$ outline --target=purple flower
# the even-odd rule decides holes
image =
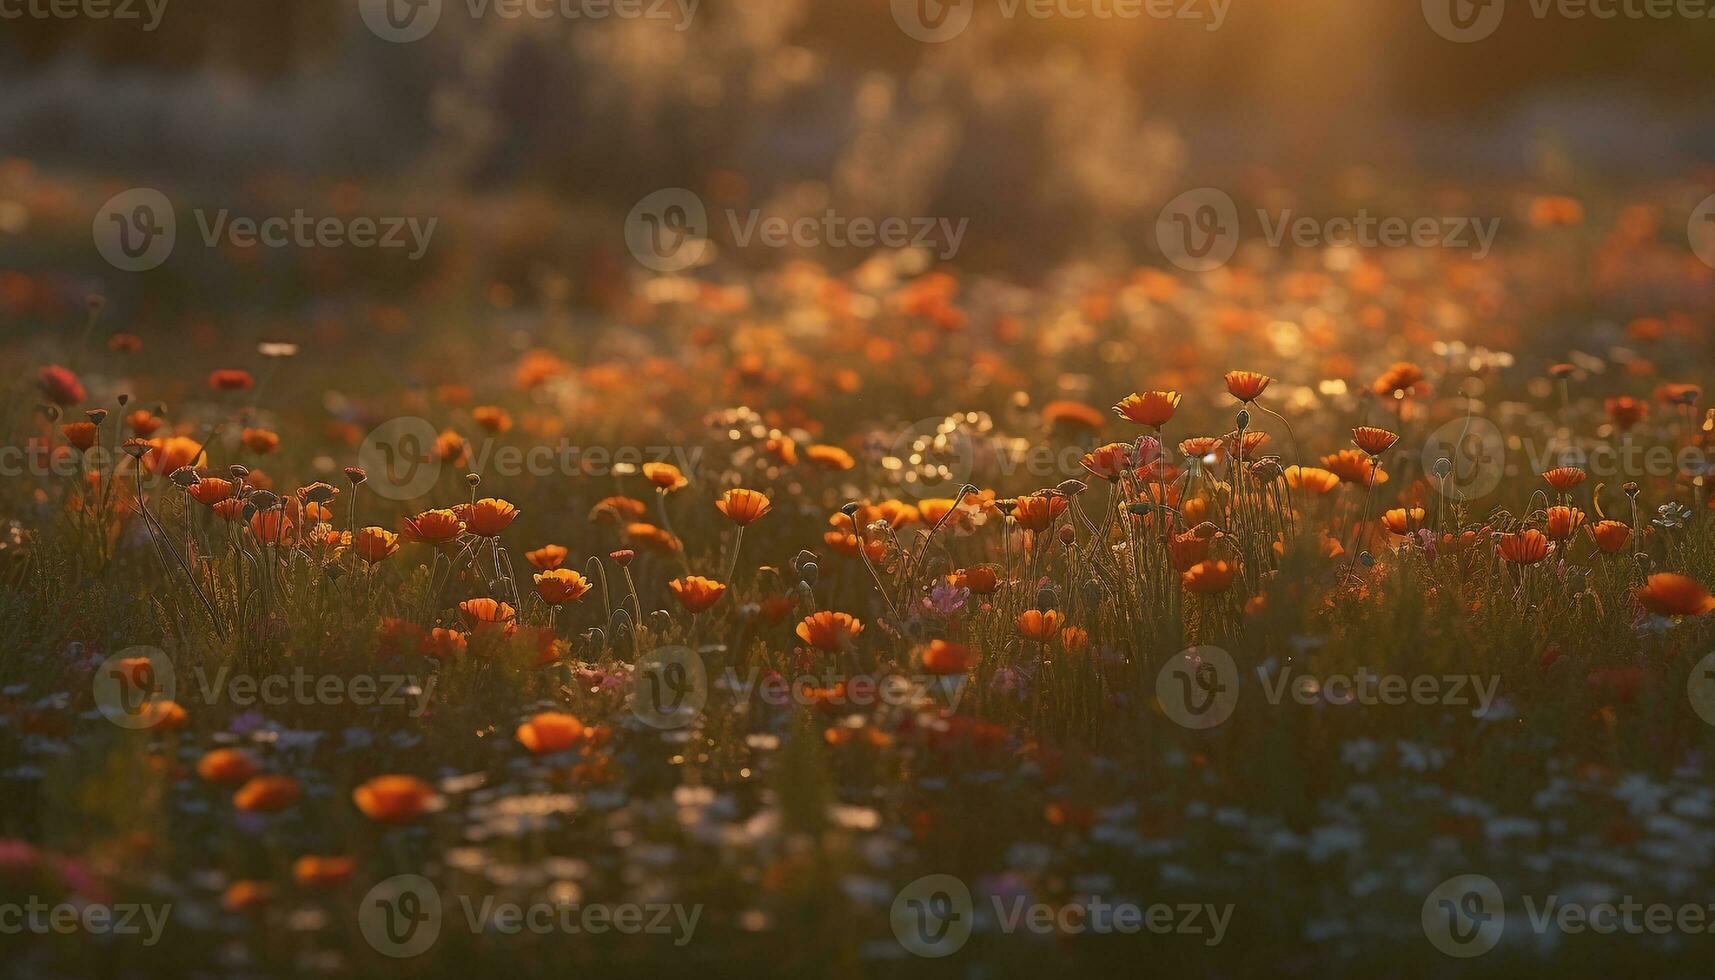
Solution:
[[[937,582],[932,588],[929,596],[922,600],[922,605],[925,610],[936,614],[943,618],[951,618],[961,611],[970,594],[967,588],[955,586],[944,579]]]

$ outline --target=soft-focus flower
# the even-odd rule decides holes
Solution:
[[[61,428],[62,433],[69,444],[79,450],[88,450],[96,443],[98,436],[98,428],[94,423],[86,421],[66,423]]]
[[[355,863],[351,857],[337,856],[303,855],[293,863],[293,879],[300,887],[316,889],[330,889],[337,888],[349,882],[354,874]]]
[[[1715,597],[1697,580],[1676,573],[1657,573],[1649,576],[1645,585],[1636,592],[1639,603],[1648,611],[1663,616],[1701,616],[1715,610]]]
[[[855,461],[849,453],[839,447],[825,444],[813,444],[805,449],[805,457],[811,462],[825,469],[833,471],[846,471],[855,468]]]
[[[409,775],[382,775],[369,780],[353,789],[353,799],[358,808],[370,819],[380,823],[395,824],[407,823],[438,808],[441,798],[428,783]]]
[[[923,652],[922,663],[925,670],[932,674],[943,675],[963,674],[976,666],[978,658],[975,652],[964,645],[940,639],[931,640],[927,649]]]
[[[1303,467],[1294,465],[1286,467],[1284,475],[1289,487],[1302,490],[1307,493],[1314,496],[1325,494],[1336,488],[1341,483],[1341,477],[1332,471],[1316,467]]]
[[[1648,402],[1628,396],[1621,396],[1605,399],[1605,409],[1615,425],[1621,432],[1628,431],[1649,416],[1649,406]]]
[[[1417,386],[1423,382],[1424,376],[1420,368],[1409,362],[1396,362],[1386,369],[1371,385],[1371,389],[1374,394],[1385,397],[1394,397],[1411,394]]]
[[[235,785],[247,782],[256,772],[256,764],[244,751],[232,748],[218,748],[205,753],[199,760],[196,767],[199,776],[205,781],[218,784]]]
[[[1322,457],[1319,462],[1323,468],[1336,474],[1343,482],[1368,486],[1373,482],[1377,486],[1388,483],[1389,477],[1386,471],[1377,466],[1373,457],[1355,449],[1342,449],[1335,453]]]
[[[37,380],[38,386],[47,400],[57,405],[68,407],[80,404],[88,397],[85,388],[75,373],[65,367],[50,364],[37,370]]]
[[[576,745],[583,738],[586,728],[576,716],[562,712],[544,712],[535,715],[517,728],[515,736],[530,752],[539,755],[563,751]]]
[[[568,549],[560,545],[550,544],[525,553],[525,557],[531,566],[540,570],[552,570],[560,567],[568,555]]]
[[[208,376],[208,385],[212,390],[223,391],[233,391],[248,390],[254,386],[254,380],[250,372],[240,369],[217,369]]]
[[[475,407],[472,411],[472,418],[480,426],[492,434],[502,434],[510,430],[513,425],[512,417],[505,410],[496,406],[488,405]]]
[[[233,801],[238,810],[246,812],[278,812],[296,803],[303,791],[295,779],[282,775],[262,775],[250,779],[234,794]]]
[[[1227,591],[1232,585],[1237,572],[1236,564],[1223,560],[1207,560],[1192,567],[1181,574],[1181,584],[1186,591],[1202,595],[1212,595]]]
[[[279,446],[279,436],[272,431],[259,428],[248,427],[241,430],[241,442],[248,451],[262,455],[273,453]]]
[[[642,474],[658,489],[664,491],[673,491],[682,488],[688,484],[688,480],[678,467],[664,462],[647,462],[642,465]]]
[[[1133,447],[1128,443],[1111,443],[1092,450],[1080,459],[1080,465],[1094,476],[1112,482],[1119,480],[1131,466]]]

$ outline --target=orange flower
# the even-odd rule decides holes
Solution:
[[[510,623],[515,618],[515,610],[509,604],[490,598],[483,597],[460,601],[459,608],[462,618],[472,630],[480,626],[504,624]]]
[[[1060,631],[1060,638],[1063,648],[1070,652],[1075,653],[1081,652],[1087,648],[1089,640],[1089,631],[1081,627],[1067,626]]]
[[[1498,547],[1500,556],[1505,560],[1514,564],[1527,565],[1541,561],[1547,554],[1548,538],[1536,529],[1527,529],[1520,532],[1502,535]]]
[[[1340,476],[1328,470],[1315,467],[1304,467],[1293,465],[1286,468],[1283,474],[1290,488],[1303,490],[1312,495],[1320,495],[1328,493],[1337,487],[1341,481]]]
[[[1389,478],[1387,473],[1375,465],[1374,458],[1354,449],[1342,449],[1336,453],[1322,457],[1319,461],[1322,467],[1336,474],[1343,482],[1368,486],[1372,482],[1378,486],[1387,483]]]
[[[374,564],[389,558],[399,550],[398,535],[378,526],[368,526],[359,530],[354,539],[353,548],[358,557],[369,564]]]
[[[1129,467],[1132,457],[1133,447],[1127,443],[1110,443],[1086,453],[1079,461],[1083,468],[1096,477],[1113,482],[1121,478]]]
[[[1584,522],[1586,516],[1580,509],[1561,506],[1549,507],[1546,513],[1546,535],[1552,541],[1564,541],[1571,537]]]
[[[443,463],[453,466],[462,466],[468,459],[468,443],[456,432],[450,429],[445,429],[436,438],[435,453]]]
[[[252,759],[241,750],[230,748],[220,748],[208,752],[201,757],[197,764],[198,775],[207,782],[234,785],[247,782],[256,772],[256,766]]]
[[[727,588],[724,584],[708,578],[693,575],[680,579],[674,579],[668,583],[670,589],[688,611],[694,614],[707,610],[720,600]]]
[[[1410,394],[1424,379],[1423,371],[1411,362],[1396,362],[1375,379],[1371,387],[1372,392],[1378,396],[1391,397]]]
[[[532,566],[540,570],[551,570],[559,568],[563,563],[569,552],[565,547],[553,544],[549,544],[535,550],[526,552],[525,557]]]
[[[688,485],[688,480],[676,466],[663,462],[647,462],[642,465],[642,474],[659,490],[671,492]]]
[[[591,589],[592,585],[581,573],[568,569],[556,568],[535,575],[534,579],[538,593],[547,604],[555,606],[577,601]]]
[[[282,511],[275,509],[259,511],[252,516],[249,527],[260,543],[282,547],[292,535],[294,524]]]
[[[540,755],[563,751],[577,744],[585,732],[585,727],[578,718],[570,714],[561,712],[544,712],[535,715],[516,729],[515,738],[531,752]]]
[[[1621,431],[1628,431],[1640,422],[1644,421],[1649,416],[1649,406],[1647,402],[1627,396],[1605,399],[1605,409],[1614,423]]]
[[[146,409],[137,409],[126,416],[126,424],[136,437],[147,438],[153,435],[162,424],[162,420]]]
[[[1231,371],[1224,376],[1229,393],[1239,401],[1247,403],[1254,401],[1264,392],[1274,379],[1268,376],[1253,371]]]
[[[147,440],[147,444],[154,449],[147,461],[152,472],[158,475],[166,475],[184,466],[193,465],[202,454],[202,445],[194,439],[179,436]]]
[[[408,541],[436,545],[448,543],[456,539],[467,527],[455,511],[448,509],[433,509],[403,519],[400,534]]]
[[[838,653],[849,647],[863,630],[863,624],[849,614],[842,612],[821,611],[806,617],[796,628],[796,635],[806,643],[820,650]]]
[[[1645,585],[1637,591],[1637,599],[1649,612],[1664,616],[1701,616],[1715,610],[1715,599],[1705,587],[1696,580],[1683,575],[1671,573],[1657,573],[1649,576]]]
[[[627,542],[637,549],[654,551],[660,553],[669,554],[679,551],[681,546],[679,540],[672,534],[664,529],[645,522],[637,522],[626,525],[624,535]]]
[[[1191,460],[1202,460],[1206,457],[1213,457],[1207,461],[1213,463],[1219,463],[1223,455],[1225,447],[1221,439],[1214,437],[1194,437],[1182,441],[1179,446],[1181,453]]]
[[[305,855],[298,858],[293,865],[293,878],[300,887],[329,889],[339,887],[347,883],[353,875],[355,864],[352,857]]]
[[[782,435],[775,435],[767,439],[764,444],[764,451],[778,463],[785,466],[795,466],[798,460],[796,443],[792,438]]]
[[[1017,498],[1014,518],[1020,526],[1028,530],[1039,532],[1047,530],[1068,507],[1068,499],[1061,494],[1040,494]]]
[[[428,783],[409,775],[384,775],[370,779],[353,790],[353,799],[358,808],[371,820],[389,824],[408,823],[440,806],[440,797]]]
[[[769,513],[771,509],[771,503],[765,495],[757,491],[746,489],[728,489],[716,503],[717,508],[735,524],[741,527],[747,526]]]
[[[510,430],[513,425],[512,417],[503,409],[496,406],[478,406],[472,410],[472,417],[477,424],[491,433],[496,434],[501,434]]]
[[[1390,509],[1383,515],[1382,522],[1385,528],[1396,535],[1407,535],[1412,533],[1421,526],[1425,516],[1425,509],[1420,508],[1402,508]]]
[[[69,444],[79,450],[88,450],[96,443],[98,436],[97,426],[93,422],[85,421],[66,423],[61,428],[62,433]]]
[[[990,595],[998,588],[998,577],[993,567],[980,565],[964,569],[955,574],[955,584],[961,585],[977,595]]]
[[[600,523],[627,523],[641,520],[645,516],[647,509],[644,503],[633,498],[621,496],[611,496],[599,501],[592,509],[589,516],[590,521]]]
[[[241,441],[244,447],[257,454],[268,454],[274,452],[279,446],[279,436],[270,430],[246,427],[241,431]]]
[[[275,887],[269,882],[247,879],[233,881],[222,894],[222,907],[229,912],[250,912],[258,910],[272,901],[275,894]]]
[[[241,520],[244,505],[243,501],[235,497],[228,496],[227,498],[218,501],[211,505],[211,508],[216,515],[226,521],[235,523]]]
[[[468,641],[463,633],[452,629],[436,627],[423,637],[419,652],[425,656],[444,661],[454,659],[468,649]]]
[[[1114,406],[1114,412],[1132,422],[1158,429],[1171,420],[1181,400],[1181,394],[1174,390],[1154,390],[1131,394]]]
[[[1015,621],[1019,633],[1026,638],[1045,643],[1056,636],[1062,624],[1063,616],[1056,610],[1043,610],[1031,609],[1019,615]]]
[[[1615,554],[1625,548],[1631,536],[1631,528],[1623,522],[1612,520],[1604,520],[1585,528],[1598,550],[1607,554]]]
[[[826,469],[834,471],[846,471],[855,468],[855,461],[849,453],[839,447],[825,444],[814,444],[806,448],[805,455],[808,460]]]
[[[242,812],[277,812],[294,804],[301,797],[301,788],[297,781],[288,776],[280,775],[265,775],[252,778],[237,791],[233,797],[234,805]]]
[[[219,369],[212,372],[208,378],[208,385],[211,389],[221,391],[230,391],[247,390],[253,387],[254,381],[250,373],[240,369]]]
[[[956,511],[954,498],[930,498],[919,501],[918,510],[923,523],[932,527],[945,521],[948,525],[960,528],[966,528],[971,524],[972,512],[968,506],[961,505]]]
[[[1212,560],[1199,563],[1182,573],[1181,582],[1184,590],[1201,595],[1212,595],[1224,592],[1230,588],[1234,580],[1237,570],[1236,564],[1222,560]]]
[[[1380,456],[1396,443],[1399,436],[1391,431],[1371,426],[1360,426],[1352,430],[1353,441],[1356,446],[1372,457]]]
[[[59,365],[48,365],[38,369],[37,376],[38,385],[47,399],[57,405],[68,407],[82,403],[86,397],[86,390],[75,373]]]
[[[944,675],[962,674],[973,668],[978,660],[977,654],[964,645],[940,639],[934,639],[922,655],[923,668],[931,674]]]
[[[1211,539],[1198,534],[1193,530],[1174,535],[1168,544],[1170,558],[1176,570],[1183,572],[1207,559],[1211,546]]]
[[[1586,478],[1586,474],[1584,470],[1578,467],[1564,466],[1548,470],[1540,475],[1553,488],[1562,493],[1568,492],[1584,482]]]
[[[1102,427],[1105,418],[1100,410],[1082,403],[1068,400],[1058,400],[1047,403],[1042,410],[1043,419],[1050,426],[1062,425],[1094,431]]]
[[[499,498],[483,498],[472,504],[461,504],[454,508],[455,514],[463,520],[471,533],[487,538],[497,537],[519,516],[520,511],[511,503]]]

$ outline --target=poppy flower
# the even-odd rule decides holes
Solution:
[[[276,890],[271,883],[252,879],[239,879],[231,883],[223,892],[221,904],[226,911],[237,913],[254,912],[269,904],[274,898]]]
[[[394,824],[408,823],[440,807],[442,799],[428,783],[409,775],[383,775],[371,779],[355,788],[352,795],[355,804],[368,818],[379,823]]]
[[[1044,643],[1054,638],[1059,632],[1063,619],[1061,613],[1056,610],[1046,610],[1030,609],[1020,614],[1015,620],[1015,624],[1020,634],[1026,638]]]
[[[1056,400],[1043,405],[1042,414],[1045,423],[1052,427],[1062,425],[1071,428],[1095,431],[1101,428],[1105,420],[1103,413],[1097,408],[1079,402],[1067,400]]]
[[[470,532],[481,537],[490,538],[499,536],[521,513],[512,503],[499,498],[483,498],[472,504],[460,504],[454,508],[454,513],[463,521]]]
[[[208,376],[208,385],[210,389],[218,391],[235,391],[248,390],[254,386],[254,380],[250,372],[240,369],[217,369]]]
[[[1603,520],[1587,527],[1587,532],[1599,551],[1606,554],[1616,554],[1626,547],[1632,532],[1630,526],[1623,522],[1612,520]]]
[[[468,650],[468,641],[465,635],[457,630],[440,627],[435,627],[422,637],[419,650],[422,655],[442,661],[455,659]]]
[[[535,715],[516,729],[515,736],[532,754],[542,755],[563,751],[576,745],[584,736],[586,729],[579,719],[570,714],[562,712],[543,712]]]
[[[679,468],[671,464],[663,462],[647,462],[642,465],[642,473],[658,490],[670,492],[688,486],[688,480]]]
[[[1067,508],[1069,502],[1065,496],[1057,493],[1033,495],[1017,498],[1016,505],[1013,516],[1019,526],[1031,531],[1040,532],[1049,528]]]
[[[444,464],[452,466],[462,466],[469,460],[469,444],[462,436],[452,429],[446,429],[437,435],[434,449],[436,457]]]
[[[1237,564],[1222,560],[1210,560],[1199,563],[1181,574],[1181,585],[1187,591],[1202,595],[1213,595],[1227,591],[1233,583],[1237,572]]]
[[[1249,462],[1254,462],[1262,456],[1262,451],[1272,439],[1268,432],[1252,429],[1241,434],[1236,431],[1229,433],[1225,436],[1225,450],[1228,455],[1235,456]]]
[[[860,621],[845,612],[820,611],[807,617],[796,627],[796,634],[802,641],[819,650],[837,653],[850,647],[864,627]]]
[[[990,595],[998,588],[999,582],[998,577],[993,567],[984,565],[978,565],[961,570],[954,575],[954,583],[968,589],[975,595]]]
[[[538,593],[545,602],[554,607],[579,600],[591,589],[592,585],[581,573],[568,569],[556,568],[535,575],[534,579]]]
[[[252,758],[240,749],[221,748],[209,751],[200,758],[196,767],[198,775],[206,782],[229,785],[242,784],[251,779],[257,768]]]
[[[1208,559],[1213,539],[1197,534],[1192,530],[1174,535],[1168,542],[1169,556],[1176,570],[1183,572]]]
[[[270,454],[278,448],[279,436],[270,430],[246,427],[241,431],[241,442],[244,447],[252,452],[262,455]]]
[[[727,586],[714,580],[699,576],[688,576],[681,579],[674,579],[668,583],[669,588],[679,600],[686,610],[694,614],[702,612],[716,604],[725,593]]]
[[[1060,631],[1060,640],[1063,648],[1072,653],[1081,652],[1087,648],[1089,640],[1089,631],[1081,627],[1067,626]]]
[[[1392,533],[1398,535],[1406,535],[1411,534],[1421,527],[1425,516],[1424,508],[1419,507],[1410,509],[1402,508],[1389,509],[1383,516],[1382,521],[1385,528]]]
[[[1648,611],[1663,616],[1701,616],[1715,610],[1715,599],[1701,583],[1689,577],[1673,573],[1657,573],[1649,576],[1645,585],[1636,592],[1639,603]]]
[[[1384,397],[1394,397],[1411,394],[1424,379],[1423,371],[1417,366],[1409,362],[1396,362],[1383,371],[1372,383],[1371,390],[1376,395]]]
[[[626,541],[637,549],[666,554],[671,554],[680,550],[681,544],[675,536],[666,530],[645,522],[635,522],[625,526],[624,533]]]
[[[1253,402],[1262,395],[1274,379],[1268,376],[1253,371],[1231,371],[1226,374],[1224,379],[1229,393],[1236,399],[1245,403]]]
[[[822,444],[814,444],[806,448],[805,455],[810,462],[830,471],[848,471],[855,467],[855,461],[849,453],[837,446]]]
[[[1374,458],[1354,449],[1342,449],[1335,453],[1323,457],[1319,460],[1321,467],[1336,474],[1343,482],[1368,486],[1372,484],[1379,486],[1388,482],[1389,477],[1385,470],[1375,465]]]
[[[469,627],[474,629],[480,626],[501,625],[512,622],[516,614],[510,604],[490,598],[483,597],[461,601],[458,606],[461,616]]]
[[[1553,489],[1562,493],[1568,492],[1583,483],[1587,476],[1583,469],[1571,466],[1564,466],[1551,469],[1540,474]]]
[[[456,512],[450,509],[432,509],[403,519],[400,534],[408,541],[433,545],[445,544],[455,540],[466,530],[466,525]]]
[[[1128,443],[1111,443],[1092,450],[1081,457],[1080,465],[1095,477],[1112,482],[1119,480],[1131,466],[1133,447]]]
[[[739,488],[727,490],[716,503],[717,508],[735,524],[741,527],[747,526],[769,513],[771,509],[771,503],[765,495],[757,491]]]
[[[774,435],[767,439],[763,446],[764,452],[780,464],[786,466],[795,466],[798,460],[796,442],[788,436],[780,435]]]
[[[510,430],[513,425],[512,417],[503,409],[492,405],[475,407],[472,411],[472,418],[480,426],[492,434],[502,434]]]
[[[37,370],[37,380],[38,386],[47,400],[63,407],[71,407],[82,403],[87,396],[86,389],[74,372],[59,365],[50,364]]]
[[[1649,417],[1649,403],[1627,395],[1605,399],[1605,410],[1615,425],[1621,432],[1628,431]]]
[[[1218,464],[1224,456],[1225,446],[1220,438],[1203,436],[1190,438],[1182,441],[1179,446],[1180,452],[1190,460],[1201,460],[1208,464]]]
[[[1158,429],[1170,421],[1181,401],[1180,392],[1173,390],[1153,390],[1129,395],[1113,407],[1118,415],[1134,423]]]
[[[86,451],[96,444],[98,436],[98,429],[94,423],[87,421],[66,423],[61,428],[62,433],[70,445],[79,450]]]
[[[242,519],[244,504],[242,499],[230,496],[230,490],[228,496],[210,505],[215,515],[228,522],[236,523]]]
[[[1305,467],[1295,465],[1286,467],[1284,475],[1289,487],[1302,490],[1312,495],[1321,495],[1330,492],[1340,484],[1342,478],[1335,473],[1318,467]]]
[[[277,812],[294,804],[301,796],[301,787],[295,779],[282,775],[264,775],[254,777],[242,785],[233,798],[234,805],[242,812]]]
[[[589,516],[590,521],[596,523],[616,523],[623,524],[641,520],[648,511],[644,503],[633,498],[621,496],[611,496],[599,501],[592,509]]]
[[[252,516],[249,526],[252,532],[259,542],[277,547],[285,544],[292,535],[294,528],[293,522],[282,512],[276,508],[263,511],[258,511]]]
[[[919,501],[917,508],[923,523],[932,527],[945,522],[957,527],[969,527],[973,512],[961,505],[956,510],[954,498],[930,498]]]
[[[1393,446],[1399,438],[1398,434],[1382,428],[1370,426],[1360,426],[1352,430],[1353,443],[1360,449],[1372,457],[1380,456]]]
[[[138,437],[147,438],[153,436],[163,423],[161,419],[146,409],[138,409],[127,415],[125,421],[128,428]]]
[[[568,549],[560,545],[550,544],[525,553],[525,557],[532,567],[542,570],[551,570],[559,568],[563,563],[568,554]]]
[[[966,673],[976,665],[978,658],[976,652],[961,644],[940,639],[934,639],[922,655],[923,668],[931,674],[942,675],[953,675]]]
[[[399,550],[399,535],[378,526],[369,526],[361,529],[355,535],[352,547],[355,553],[365,562],[372,565],[390,557]]]
[[[146,444],[151,450],[148,459],[150,471],[157,475],[166,475],[182,467],[195,464],[201,456],[203,447],[197,440],[181,436],[172,436],[148,440]]]
[[[1558,542],[1568,540],[1583,524],[1586,515],[1580,509],[1563,506],[1557,506],[1546,509],[1545,532],[1549,540]]]
[[[298,886],[306,888],[329,889],[340,887],[350,881],[355,869],[355,863],[351,857],[337,856],[302,855],[293,863],[293,877]]]
[[[1507,562],[1523,565],[1535,564],[1547,556],[1548,538],[1541,532],[1534,529],[1526,529],[1520,532],[1503,534],[1498,544],[1499,555]]]

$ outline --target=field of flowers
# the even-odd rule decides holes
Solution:
[[[1709,660],[1715,537],[1706,482],[1715,411],[1704,407],[1715,271],[1685,246],[1685,187],[1647,188],[1622,201],[1495,190],[1487,202],[1509,231],[1490,256],[1422,248],[1248,250],[1215,271],[1068,264],[1028,283],[959,273],[914,250],[880,252],[841,270],[795,261],[656,274],[608,256],[564,266],[528,250],[532,207],[499,205],[433,274],[367,290],[358,271],[314,257],[221,253],[169,303],[58,271],[107,189],[64,185],[14,166],[4,176],[39,216],[40,262],[0,275],[6,452],[0,495],[0,856],[0,956],[13,976],[845,976],[1042,976],[1076,967],[1211,975],[1596,975],[1648,962],[1660,976],[1706,971],[1715,834],[1715,660]],[[263,274],[283,286],[258,299],[237,283]],[[466,260],[511,247],[504,269]]]

